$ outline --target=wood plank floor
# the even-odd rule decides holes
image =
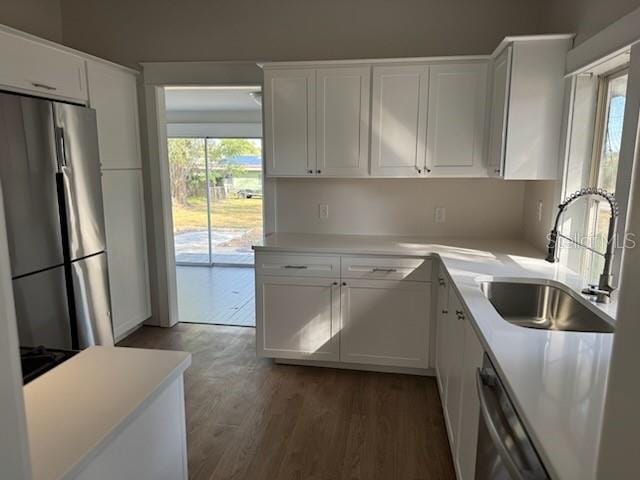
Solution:
[[[233,480],[446,480],[455,478],[435,379],[414,376],[278,365],[268,360],[255,358],[255,329],[208,325],[180,324],[171,329],[144,327],[123,341],[119,346],[183,350],[193,353],[193,364],[186,372],[185,383],[189,469],[191,479]]]
[[[177,266],[176,271],[179,315],[182,322],[202,323],[224,325],[255,326],[255,285],[254,268],[244,267]]]

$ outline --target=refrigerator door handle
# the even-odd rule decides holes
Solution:
[[[67,160],[65,139],[65,135],[64,128],[60,127],[55,127],[56,146],[58,161],[60,167],[67,167]]]

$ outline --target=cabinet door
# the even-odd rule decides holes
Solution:
[[[257,354],[262,357],[335,361],[339,360],[339,340],[340,290],[338,281],[324,278],[280,277],[274,276],[257,276],[256,281],[256,322]]]
[[[480,407],[476,384],[476,370],[482,366],[484,350],[469,320],[465,320],[464,325],[464,357],[462,375],[461,410],[458,448],[456,458],[459,474],[462,480],[473,480],[475,476],[475,466]]]
[[[82,58],[47,45],[6,32],[0,32],[0,84],[14,90],[46,97],[58,97],[78,102],[85,103],[87,99],[87,93],[85,71],[85,63]]]
[[[464,351],[464,319],[459,315],[463,311],[461,303],[456,293],[450,292],[449,303],[450,315],[446,330],[447,338],[445,342],[445,346],[447,350],[447,359],[448,365],[446,374],[447,378],[446,399],[444,411],[449,429],[450,441],[453,453],[457,448],[462,386],[462,378]]]
[[[141,170],[103,171],[102,179],[107,247],[107,252],[114,332],[116,339],[151,316],[150,309],[148,267],[142,175]]]
[[[490,176],[501,176],[503,173],[506,136],[506,126],[509,98],[509,94],[511,70],[512,47],[508,46],[494,61],[492,71],[492,82],[491,105],[488,158],[487,162]]]
[[[87,61],[90,106],[96,110],[101,165],[103,170],[116,169],[141,168],[140,141],[136,76],[118,68],[92,61]]]
[[[445,342],[447,337],[446,332],[446,328],[450,317],[449,312],[449,280],[440,267],[440,272],[438,276],[436,317],[437,321],[436,326],[436,350],[435,365],[437,378],[440,389],[441,400],[446,402],[447,372],[447,348]]]
[[[349,177],[354,176],[368,176],[370,70],[368,66],[358,68],[330,68],[317,70],[317,162],[316,173],[321,175]]]
[[[296,69],[292,70],[265,70],[264,108],[266,173],[272,176],[306,176],[315,174],[316,168],[315,126],[316,116],[315,108],[316,74],[314,69]]]
[[[371,164],[372,176],[418,176],[424,164],[428,92],[428,67],[424,65],[415,66],[382,66],[373,68]]]
[[[358,280],[350,280],[342,283],[342,318],[340,360],[344,362],[391,366],[427,368],[428,364],[430,295],[431,287],[429,283],[402,281]]]
[[[431,176],[486,176],[486,167],[483,163],[483,141],[485,133],[485,116],[487,81],[487,63],[447,64],[430,66],[429,72],[429,93],[426,153],[426,166]]]

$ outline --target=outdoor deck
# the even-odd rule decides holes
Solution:
[[[178,305],[180,322],[255,327],[254,269],[244,267],[177,266],[177,275]]]

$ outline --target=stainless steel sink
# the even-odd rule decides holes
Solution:
[[[569,292],[559,287],[537,283],[523,283],[504,281],[486,281],[481,284],[482,291],[498,312],[506,321],[519,326],[538,329],[585,332],[614,333],[614,327],[584,305]]]

